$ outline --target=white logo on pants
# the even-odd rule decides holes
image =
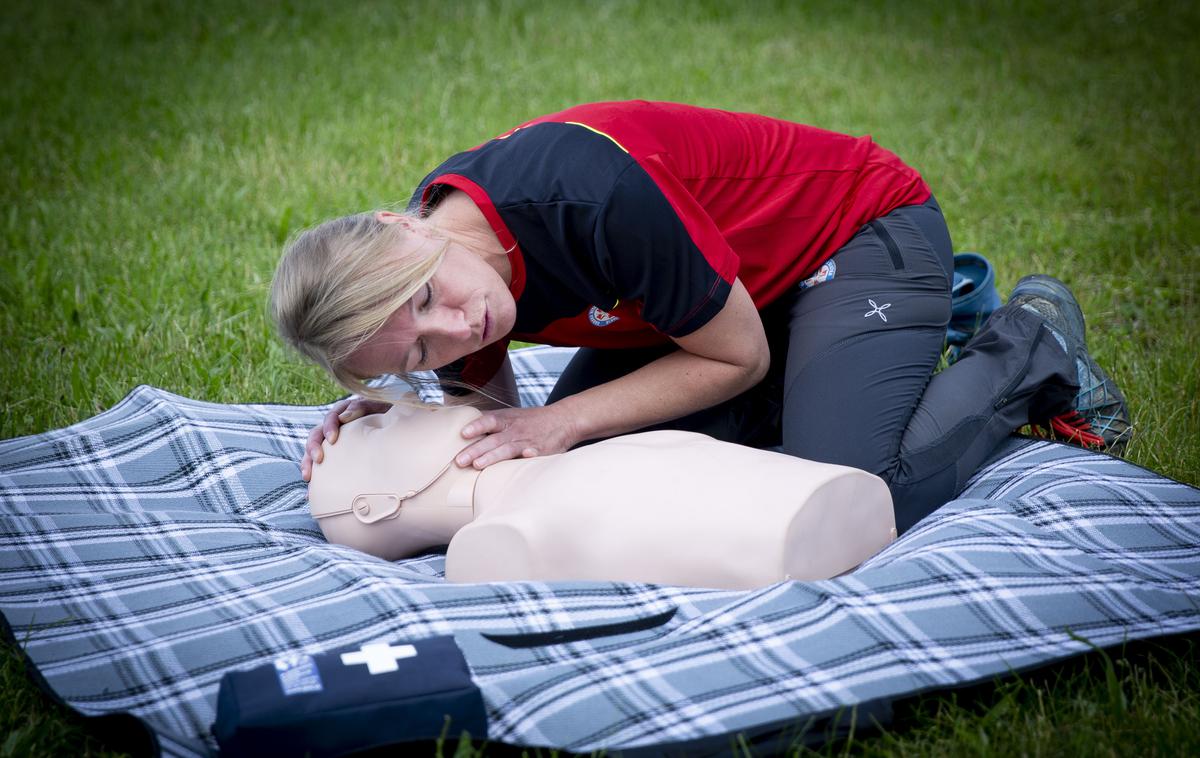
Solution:
[[[864,314],[864,317],[869,317],[877,314],[882,320],[884,322],[889,321],[883,311],[891,307],[891,303],[886,303],[882,305],[878,305],[873,299],[868,299],[869,305],[874,309]]]

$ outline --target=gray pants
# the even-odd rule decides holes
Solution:
[[[807,287],[798,286],[762,312],[772,351],[772,368],[761,384],[718,406],[655,427],[702,432],[723,440],[762,447],[781,445],[785,454],[857,467],[882,476],[892,491],[898,527],[901,532],[959,493],[978,466],[1005,437],[1029,420],[1070,410],[1077,388],[1073,363],[1037,317],[1021,309],[999,308],[966,346],[957,362],[935,376],[951,308],[952,243],[940,208],[932,198],[923,205],[905,206],[866,225],[831,258],[836,268],[833,278]],[[549,402],[628,373],[676,348],[668,347],[629,350],[580,349],[556,385]]]

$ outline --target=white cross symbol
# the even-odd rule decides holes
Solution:
[[[879,315],[883,322],[887,322],[887,317],[882,311],[892,306],[888,303],[881,305],[877,305],[873,299],[868,299],[868,302],[873,309],[873,310],[864,314],[864,317],[869,317],[873,315]]]
[[[387,643],[372,643],[362,646],[360,651],[340,654],[342,663],[347,666],[366,663],[370,675],[390,672],[398,670],[397,660],[418,655],[413,645],[405,645],[393,646]]]

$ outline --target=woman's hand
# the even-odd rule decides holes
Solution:
[[[313,463],[320,463],[323,458],[322,444],[327,438],[332,445],[336,440],[341,425],[363,416],[387,411],[392,407],[389,403],[358,398],[348,398],[335,404],[320,424],[311,431],[307,440],[304,455],[301,461],[301,473],[304,481],[310,481]]]
[[[581,440],[577,438],[572,420],[555,405],[541,407],[505,409],[487,412],[464,428],[462,434],[465,439],[480,439],[456,455],[455,463],[462,467],[474,466],[478,470],[500,461],[522,457],[527,458],[564,452]]]

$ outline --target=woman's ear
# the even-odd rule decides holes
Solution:
[[[375,218],[379,223],[388,224],[401,224],[403,228],[409,229],[413,226],[411,217],[403,214],[392,211],[381,210],[375,212]]]

